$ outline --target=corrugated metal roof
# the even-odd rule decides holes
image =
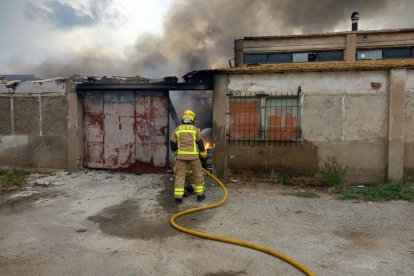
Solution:
[[[371,34],[392,33],[401,33],[414,32],[414,28],[406,28],[402,29],[395,29],[373,30],[369,30],[351,31],[335,32],[331,32],[312,34],[308,34],[288,35],[266,36],[256,36],[252,37],[250,36],[244,37],[244,40],[266,40],[275,39],[296,38],[306,38],[321,37],[330,36],[343,35],[351,33],[362,34]]]
[[[296,72],[319,71],[340,71],[363,70],[380,70],[394,68],[414,68],[414,59],[406,59],[402,60],[377,60],[367,61],[345,62],[344,61],[338,62],[319,62],[297,63],[270,64],[266,65],[243,66],[239,67],[227,68],[212,70],[216,72],[229,73],[255,73],[278,72]]]

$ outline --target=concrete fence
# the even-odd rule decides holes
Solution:
[[[56,80],[34,81],[29,81],[12,84],[0,84],[0,116],[1,120],[0,129],[0,166],[31,168],[46,168],[67,169],[69,164],[68,159],[68,136],[69,116],[68,99],[71,92],[74,92],[74,85],[70,80],[62,79],[54,79]]]

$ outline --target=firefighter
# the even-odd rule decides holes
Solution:
[[[192,175],[191,179],[193,183],[197,197],[197,201],[200,202],[205,198],[205,192],[202,168],[206,162],[206,158],[207,154],[204,147],[204,143],[199,129],[194,125],[196,117],[194,112],[190,110],[186,110],[183,114],[182,119],[182,124],[175,129],[171,136],[170,144],[171,150],[176,154],[175,172],[174,193],[175,203],[181,205],[185,190],[185,182],[186,174],[188,169],[192,170]]]

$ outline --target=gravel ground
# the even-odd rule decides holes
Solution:
[[[184,204],[177,208],[173,203],[170,175],[137,175],[86,170],[77,173],[53,172],[32,175],[27,189],[0,195],[0,275],[193,275],[216,276],[249,275],[303,275],[293,267],[268,255],[245,248],[201,239],[178,232],[169,225],[169,217],[175,212],[199,205],[193,195],[184,200]],[[229,184],[229,199],[224,206],[197,214],[188,215],[177,221],[184,226],[213,234],[228,236],[256,243],[278,251],[296,260],[320,275],[413,275],[414,267],[414,203],[398,201],[380,203],[337,200],[332,194],[319,192],[320,198],[305,199],[293,196],[295,188],[259,182],[249,183],[241,181]],[[221,199],[221,189],[208,180],[206,205]]]

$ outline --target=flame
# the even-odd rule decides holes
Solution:
[[[205,150],[208,150],[213,148],[213,143],[210,141],[205,141],[204,144]]]

